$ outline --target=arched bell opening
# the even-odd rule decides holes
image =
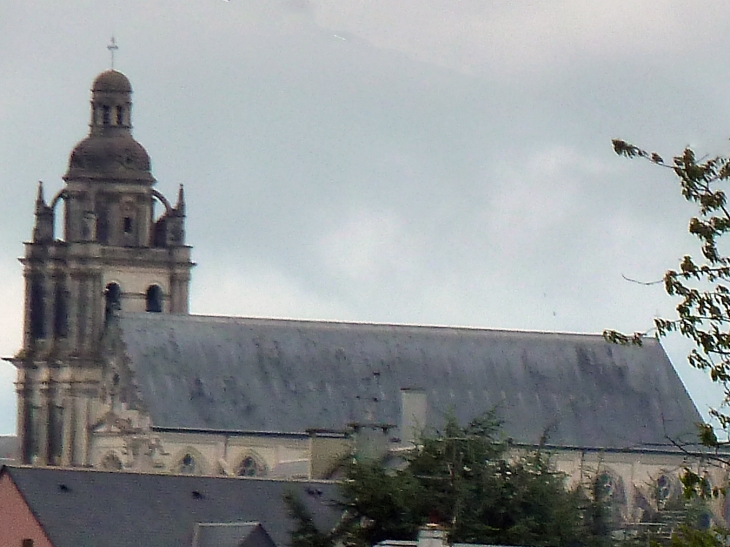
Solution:
[[[163,310],[163,291],[159,285],[152,285],[148,287],[146,294],[146,311],[153,313],[161,313]]]
[[[107,284],[104,292],[105,302],[105,322],[106,324],[114,313],[121,310],[121,301],[122,293],[120,285],[114,282]]]
[[[59,241],[67,241],[67,219],[68,213],[66,204],[67,204],[68,197],[65,190],[60,190],[54,197],[49,206],[53,215],[52,239]],[[64,206],[60,208],[60,215],[57,206],[62,199],[64,202]]]

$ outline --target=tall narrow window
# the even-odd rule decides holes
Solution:
[[[116,109],[116,125],[123,125],[124,121],[124,110],[123,106],[117,106]]]
[[[96,213],[96,227],[97,241],[103,244],[108,244],[109,236],[109,211],[108,207],[104,202],[98,206]]]
[[[67,297],[67,293],[63,284],[56,285],[55,295],[54,318],[54,333],[57,338],[66,338],[68,334],[68,320]]]
[[[148,287],[146,294],[146,311],[149,312],[159,313],[162,312],[162,302],[163,298],[162,289],[157,285],[152,285]]]
[[[50,411],[48,429],[49,454],[50,462],[54,465],[60,465],[61,461],[63,445],[63,436],[64,408],[60,406],[51,406]]]
[[[125,234],[129,234],[132,232],[133,226],[132,218],[127,216],[123,218],[123,229]]]
[[[38,454],[37,432],[37,425],[38,407],[28,402],[25,411],[25,415],[23,436],[24,442],[23,450],[24,452],[23,463],[29,464],[33,464],[35,459]]]
[[[45,321],[45,294],[42,279],[37,278],[31,280],[30,301],[30,331],[31,337],[35,340],[45,338],[46,334]]]
[[[102,121],[104,125],[110,125],[111,123],[111,110],[110,106],[106,105],[102,105]]]
[[[111,283],[107,285],[105,292],[105,318],[107,322],[115,311],[121,310],[121,287],[116,283]]]

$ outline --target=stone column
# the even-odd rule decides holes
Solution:
[[[54,336],[54,329],[55,295],[54,290],[55,288],[54,281],[50,272],[46,271],[43,276],[44,308],[45,337],[46,341],[46,350],[50,350]]]
[[[173,272],[170,276],[170,304],[169,313],[188,313],[188,289],[189,275],[186,273],[179,273]]]
[[[24,378],[19,378],[16,383],[17,403],[17,430],[20,452],[19,454],[21,462],[25,464],[31,463],[28,451],[28,443],[26,427],[28,416],[26,407],[29,403],[27,395],[27,390],[26,383]],[[19,377],[22,373],[19,369],[18,373]]]
[[[101,303],[103,298],[103,288],[102,279],[100,274],[91,274],[89,280],[89,292],[88,299],[89,317],[91,329],[91,336],[90,341],[93,343],[101,338],[104,323],[103,310]]]
[[[92,293],[93,289],[92,276],[86,272],[78,272],[78,293],[79,297],[77,303],[77,316],[78,320],[77,329],[78,338],[76,346],[81,354],[87,354],[92,347],[93,341],[93,317],[94,317]]]
[[[84,301],[86,302],[85,311],[85,321],[84,348],[85,352],[89,352],[93,346],[95,332],[93,320],[94,319],[93,300],[93,277],[89,274],[84,275]]]
[[[68,283],[69,296],[68,297],[68,346],[70,351],[74,352],[78,352],[79,334],[79,315],[81,306],[79,300],[80,290],[79,273],[76,271],[72,271],[69,276]]]
[[[38,457],[38,465],[48,465],[49,461],[49,427],[50,413],[49,378],[45,377],[39,382],[40,386],[39,393],[40,402],[37,422],[36,426],[37,432],[36,438]]]
[[[25,290],[24,303],[24,311],[23,348],[29,349],[32,345],[31,328],[31,314],[30,310],[31,296],[31,288],[32,272],[25,268],[24,275]]]
[[[63,443],[61,465],[65,467],[73,465],[74,461],[74,421],[76,413],[76,401],[75,390],[70,380],[63,388],[63,402],[65,410],[64,415],[62,438]]]
[[[88,389],[85,388],[80,401],[81,405],[81,418],[78,422],[77,429],[81,436],[80,450],[81,462],[80,462],[82,466],[90,466],[90,441],[89,437],[90,431],[90,406],[91,402]]]
[[[140,196],[137,201],[137,209],[139,212],[137,216],[137,221],[139,225],[138,236],[138,245],[143,247],[152,246],[152,198],[148,195],[144,196]]]

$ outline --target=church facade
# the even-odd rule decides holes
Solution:
[[[335,459],[352,452],[396,455],[412,447],[421,431],[437,430],[449,413],[464,422],[492,410],[504,421],[504,433],[516,450],[543,446],[553,452],[555,463],[575,481],[602,480],[624,521],[640,521],[641,515],[679,495],[678,473],[687,466],[708,474],[717,486],[726,479],[722,469],[708,467],[699,449],[680,450],[677,445],[693,441],[699,414],[658,341],[648,340],[641,348],[610,345],[599,336],[463,328],[199,316],[188,313],[188,293],[193,262],[185,237],[185,202],[182,187],[173,203],[155,189],[149,157],[131,133],[131,85],[124,75],[112,69],[99,75],[92,85],[90,134],[72,150],[63,188],[48,201],[39,185],[32,238],[22,259],[26,290],[23,348],[10,360],[17,367],[18,431],[22,463],[39,466],[82,467],[147,472],[309,478],[326,478]]]

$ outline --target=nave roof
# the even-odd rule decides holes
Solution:
[[[424,390],[428,401],[427,427],[439,427],[449,411],[463,423],[494,407],[504,423],[504,434],[520,443],[538,443],[545,434],[550,445],[610,449],[671,447],[669,438],[693,440],[700,416],[659,342],[648,338],[642,347],[626,347],[608,343],[599,335],[572,334],[441,327],[164,314],[121,314],[119,321],[123,345],[141,397],[156,427],[303,433],[310,428],[343,429],[349,423],[368,419],[391,424],[400,423],[400,389],[405,388]]]

